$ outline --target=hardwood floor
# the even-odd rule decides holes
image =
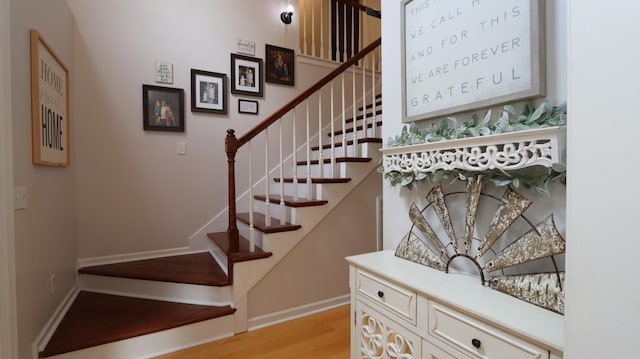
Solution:
[[[350,350],[350,305],[340,307],[313,315],[241,334],[228,338],[160,356],[154,359],[269,359],[274,358],[285,359],[290,358],[345,359],[349,358]]]

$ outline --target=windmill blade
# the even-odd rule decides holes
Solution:
[[[434,209],[456,253],[458,251],[458,247],[457,242],[450,215],[444,197],[441,184],[437,182],[426,196],[427,200],[434,203]]]
[[[441,254],[448,256],[446,249],[438,237],[424,217],[414,202],[410,207],[409,216],[411,221],[420,231],[426,238],[427,240],[440,250]]]
[[[467,189],[466,204],[467,210],[465,220],[465,239],[464,244],[466,253],[470,252],[471,245],[473,241],[473,237],[477,214],[478,207],[480,196],[483,186],[483,181],[479,178],[476,179],[470,178],[467,183]]]
[[[489,286],[492,288],[530,303],[553,311],[564,315],[564,292],[562,283],[564,282],[564,272],[557,273],[542,273],[494,277],[490,279]]]
[[[490,224],[488,233],[486,234],[478,248],[478,253],[476,254],[476,258],[480,257],[490,249],[493,244],[497,241],[507,228],[509,228],[514,222],[533,202],[514,191],[511,187],[508,187],[504,194],[499,207],[494,216]]]
[[[441,271],[445,271],[445,263],[423,242],[412,232],[409,232],[400,242],[396,250],[395,255],[398,257],[418,263]]]
[[[494,258],[486,264],[487,271],[491,272],[519,264],[538,259],[547,257],[565,252],[565,241],[558,231],[555,225],[552,214],[535,226],[536,230],[533,229],[526,233],[510,245],[505,248]]]

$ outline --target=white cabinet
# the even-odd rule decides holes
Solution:
[[[444,273],[394,256],[393,251],[384,251],[346,258],[350,264],[351,303],[353,310],[351,334],[351,358],[402,359],[424,358],[435,359],[562,359],[563,316],[525,302],[481,285],[479,279],[466,275]]]

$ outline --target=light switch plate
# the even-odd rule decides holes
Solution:
[[[177,145],[177,154],[180,155],[186,155],[186,143],[184,142],[178,142]]]
[[[27,191],[26,187],[20,187],[16,186],[18,187],[14,187],[14,210],[16,210],[23,209],[27,207]]]

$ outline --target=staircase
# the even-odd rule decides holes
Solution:
[[[235,194],[234,159],[229,155],[230,172],[229,226],[226,231],[206,233],[208,250],[123,262],[84,266],[79,269],[78,289],[66,300],[67,305],[57,319],[50,323],[51,330],[39,340],[38,355],[43,358],[123,358],[148,357],[243,332],[248,330],[248,292],[352,191],[363,180],[374,171],[380,160],[381,99],[375,81],[375,69],[370,75],[354,67],[360,59],[355,56],[322,80],[314,91],[307,91],[259,125],[266,128],[275,123],[280,125],[278,160],[268,159],[275,152],[268,144],[269,134],[265,135],[266,146],[256,151],[265,157],[265,172],[255,180],[249,169],[249,188],[238,198]],[[282,139],[283,118],[288,114],[293,116],[292,153],[284,157]],[[251,147],[246,135],[237,140],[230,129],[227,139],[227,153],[240,150],[242,140]],[[352,68],[351,98],[345,101],[345,70]],[[306,137],[297,146],[296,126],[306,128]],[[318,107],[309,114],[311,96],[319,96]],[[379,46],[379,41],[369,46],[361,58]],[[361,87],[356,90],[356,74],[361,74]],[[343,93],[334,93],[335,81]],[[253,168],[253,155],[249,154],[249,168]],[[253,138],[262,132],[251,130]],[[310,137],[312,124],[317,126]],[[325,111],[330,100],[330,111]]]

